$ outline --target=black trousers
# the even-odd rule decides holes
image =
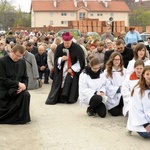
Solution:
[[[102,101],[102,97],[98,95],[94,94],[96,95],[92,96],[92,98],[90,100],[89,106],[90,104],[89,109],[90,109],[96,113],[101,117],[104,118],[106,115],[106,108],[103,102]]]
[[[117,116],[122,115],[122,109],[124,105],[123,101],[123,97],[121,96],[120,100],[119,105],[118,105],[115,107],[109,110],[108,112],[111,113],[112,116]]]

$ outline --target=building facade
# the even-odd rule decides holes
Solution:
[[[85,18],[93,19],[97,19],[101,21],[108,21],[111,16],[115,21],[119,21],[121,20],[125,21],[125,26],[128,26],[129,22],[129,14],[130,10],[124,0],[32,0],[31,5],[31,26],[34,27],[43,27],[44,25],[48,26],[49,25],[57,27],[63,27],[68,26],[68,21],[76,21],[81,20]]]

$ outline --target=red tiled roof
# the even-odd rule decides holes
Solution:
[[[54,7],[54,2],[49,0],[50,1],[46,0],[42,0],[36,1],[38,0],[32,0],[31,7],[31,9],[32,7],[34,12],[38,11],[38,12],[40,11],[44,12],[49,11],[49,12],[53,11],[52,12],[56,11],[60,12],[61,11],[76,11],[80,8],[83,7],[90,11],[107,12],[130,12],[130,10],[126,3],[124,2],[126,1],[108,1],[108,7],[104,7],[104,4],[102,2],[94,1],[87,1],[87,7],[83,6],[85,5],[78,7],[80,6],[76,7],[75,8],[73,0],[64,1],[66,0],[64,0],[57,2],[57,7]]]

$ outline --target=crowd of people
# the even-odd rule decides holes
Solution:
[[[89,116],[98,116],[102,118],[106,117],[107,113],[113,116],[124,116],[128,118],[127,125],[127,133],[130,134],[134,131],[144,138],[150,138],[150,57],[150,37],[147,38],[148,45],[145,45],[138,32],[134,27],[130,27],[128,33],[122,31],[118,37],[114,37],[109,28],[101,37],[100,39],[88,38],[83,36],[77,39],[72,36],[70,32],[66,32],[60,37],[56,36],[53,32],[43,34],[39,31],[33,31],[29,33],[23,30],[14,32],[9,31],[7,35],[2,35],[0,41],[0,66],[1,70],[0,75],[0,98],[0,124],[24,124],[30,121],[30,95],[28,90],[33,90],[38,88],[42,88],[42,84],[49,84],[51,79],[51,87],[46,100],[44,104],[51,105],[59,103],[72,104],[79,100],[79,105],[88,107],[86,111]]]

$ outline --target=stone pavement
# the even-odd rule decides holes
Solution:
[[[133,133],[132,136],[126,136],[125,131],[126,122],[127,118],[121,117],[113,117],[108,114],[106,118],[94,117],[89,117],[85,112],[87,108],[81,108],[78,103],[69,105],[67,104],[45,105],[45,101],[49,92],[50,88],[50,84],[45,86],[44,84],[42,88],[35,90],[29,91],[31,95],[31,105],[30,109],[32,122],[24,125],[0,125],[0,150],[143,150],[150,150],[150,140],[146,140],[138,136],[137,133]]]

